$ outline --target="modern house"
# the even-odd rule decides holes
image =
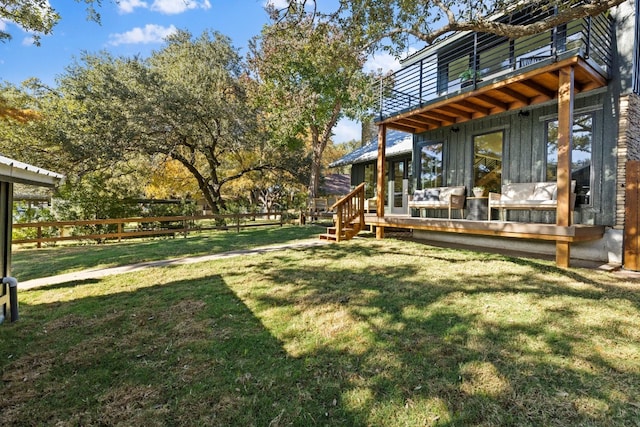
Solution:
[[[11,275],[12,212],[14,183],[44,187],[53,187],[59,184],[63,178],[63,175],[0,156],[0,266],[2,277],[0,284],[0,324],[11,312],[11,321],[17,320],[17,281]]]
[[[376,227],[377,238],[383,238],[386,226],[412,229],[416,237],[441,241],[459,241],[484,247],[505,247],[543,253],[555,253],[558,266],[568,266],[572,257],[624,264],[628,268],[640,270],[638,232],[637,174],[640,146],[639,20],[636,5],[630,0],[598,17],[580,19],[532,36],[511,39],[489,34],[469,32],[455,33],[405,59],[400,70],[379,81],[379,101],[374,119],[378,129],[376,176],[377,213],[365,217],[365,223]],[[418,190],[464,186],[465,212],[450,217],[452,209],[414,209],[410,197]],[[413,135],[410,164],[389,155],[387,139],[394,129]],[[557,12],[552,8],[532,7],[499,16],[495,20],[525,25]],[[369,176],[353,164],[352,184],[369,181]],[[533,190],[548,182],[545,197],[523,195],[522,190]],[[483,187],[483,193],[473,196],[473,187]]]

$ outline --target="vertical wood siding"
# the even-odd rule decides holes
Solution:
[[[416,154],[419,145],[426,142],[444,142],[443,160],[447,185],[465,185],[469,196],[473,181],[473,136],[480,134],[504,129],[503,163],[502,182],[529,182],[546,180],[546,121],[557,118],[557,104],[553,102],[538,107],[526,108],[530,115],[520,115],[516,112],[505,113],[471,121],[419,134],[414,137],[414,150]],[[619,111],[616,98],[609,92],[604,91],[585,97],[578,97],[575,101],[575,112],[594,112],[593,123],[591,205],[577,207],[575,211],[575,222],[585,224],[614,225],[616,206],[616,153]],[[521,211],[510,211],[509,220],[555,223],[555,213],[546,211],[533,212]],[[417,174],[419,159],[414,157],[414,170]],[[414,189],[417,180],[415,175],[412,183]],[[452,131],[454,127],[460,130],[456,132]]]

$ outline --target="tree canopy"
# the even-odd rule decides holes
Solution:
[[[57,89],[40,89],[40,97],[48,100],[41,137],[62,146],[74,163],[82,166],[84,170],[109,169],[114,163],[127,161],[141,155],[176,161],[189,171],[215,214],[225,208],[225,201],[222,192],[229,183],[252,173],[285,169],[282,165],[291,164],[285,158],[292,153],[273,145],[257,128],[256,112],[248,104],[246,90],[247,80],[243,73],[240,58],[227,37],[215,32],[206,32],[195,38],[187,31],[180,31],[166,39],[166,46],[146,59],[135,57],[114,57],[107,53],[85,54],[80,61],[68,67],[66,73],[59,77]]]
[[[11,22],[19,26],[26,31],[34,33],[34,43],[39,45],[40,35],[45,35],[50,34],[61,17],[58,13],[51,5],[48,0],[0,0],[0,20]],[[74,0],[75,2],[86,4],[88,18],[93,20],[99,22],[100,17],[94,6],[100,6],[103,0]],[[5,28],[0,29],[0,41],[4,41],[11,40],[12,36]]]
[[[285,16],[298,14],[302,9],[317,20],[334,22],[342,28],[348,30],[353,41],[365,46],[368,53],[383,48],[400,55],[404,52],[410,40],[417,40],[429,44],[452,32],[461,31],[471,31],[489,33],[512,38],[540,33],[567,22],[588,16],[596,16],[628,0],[538,0],[533,2],[502,0],[340,0],[338,10],[320,12],[316,4],[316,0],[289,0],[288,7],[278,10],[274,8],[272,12],[278,14],[282,20]],[[535,4],[549,8],[556,8],[556,13],[548,15],[529,24],[521,25],[494,19],[499,15],[512,13]]]
[[[309,189],[309,197],[315,197],[318,191],[322,156],[336,124],[342,117],[359,118],[366,114],[371,96],[371,76],[363,72],[363,65],[366,59],[360,46],[353,43],[343,29],[330,22],[317,22],[303,10],[290,13],[281,20],[276,13],[272,24],[263,28],[261,35],[251,43],[249,65],[258,84],[258,103],[275,138],[288,141],[309,139],[312,156]]]

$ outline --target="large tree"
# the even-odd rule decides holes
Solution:
[[[490,33],[510,38],[514,38],[543,32],[570,21],[588,16],[596,16],[628,0],[542,0],[532,1],[494,0],[340,0],[338,9],[333,11],[319,11],[315,0],[290,0],[287,7],[276,11],[281,20],[290,15],[295,16],[301,9],[314,16],[316,20],[334,22],[350,33],[352,38],[371,52],[383,47],[399,55],[406,51],[408,43],[419,41],[429,44],[452,32],[463,31],[472,31]],[[526,25],[513,24],[495,20],[496,16],[532,6],[536,3],[542,7],[555,8],[555,12]]]
[[[56,96],[57,106],[44,113],[48,124],[47,137],[63,145],[74,161],[88,169],[104,168],[142,154],[177,160],[191,173],[204,197],[215,214],[226,207],[222,191],[231,182],[251,173],[275,170],[289,152],[269,144],[256,127],[256,115],[247,102],[240,58],[227,37],[217,33],[206,32],[195,39],[186,31],[180,31],[168,38],[163,49],[153,53],[148,59],[116,57],[107,54],[85,55],[79,63],[71,65],[58,81],[58,87],[42,96]]]
[[[371,77],[362,71],[365,58],[361,47],[353,42],[343,30],[332,23],[317,21],[303,9],[292,11],[282,18],[272,7],[273,24],[264,27],[260,36],[250,46],[249,64],[258,82],[260,107],[274,137],[283,141],[300,140],[310,140],[311,152],[311,166],[309,182],[309,197],[317,197],[323,153],[333,134],[334,127],[342,117],[359,118],[366,113],[368,97],[371,93]]]

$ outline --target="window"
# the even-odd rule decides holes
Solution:
[[[366,183],[365,190],[365,198],[370,198],[374,197],[376,190],[377,171],[377,167],[376,163],[367,163],[364,168],[364,182]]]
[[[491,192],[501,192],[501,186],[502,155],[504,135],[504,130],[495,132],[474,136],[473,140],[474,150],[474,186],[481,186]]]
[[[592,144],[593,136],[593,113],[575,115],[572,133],[571,170],[571,179],[576,181],[576,203],[579,205],[586,205],[590,204],[591,162]],[[547,160],[546,171],[547,181],[557,180],[558,146],[558,120],[547,122]]]
[[[420,150],[419,175],[418,174],[419,186],[420,189],[437,187],[443,186],[443,166],[442,155],[443,143],[436,143],[434,144],[421,145]]]

